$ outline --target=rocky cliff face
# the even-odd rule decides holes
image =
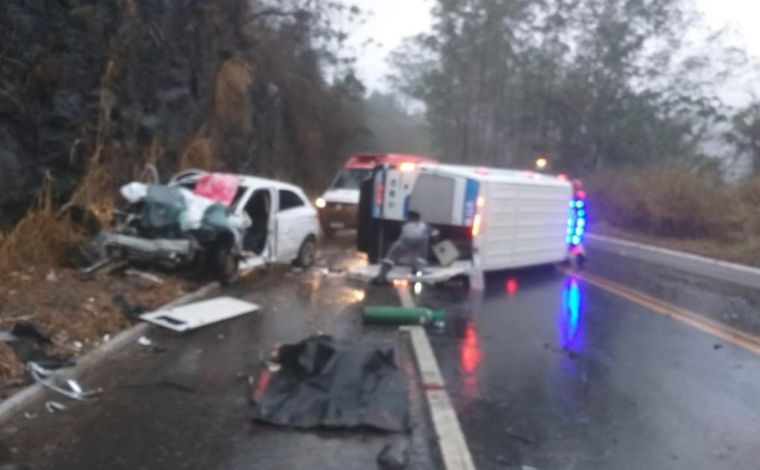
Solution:
[[[166,171],[174,171],[182,162],[285,176],[305,184],[311,164],[299,165],[310,153],[319,168],[339,160],[339,147],[352,133],[356,124],[343,114],[344,89],[325,84],[308,35],[309,14],[278,16],[276,22],[252,20],[258,9],[271,7],[241,0],[4,0],[0,19],[0,221],[11,221],[25,210],[47,171],[52,174],[58,195],[67,197],[95,159],[116,179],[129,179],[145,161],[157,161]],[[304,167],[288,176],[287,166]]]

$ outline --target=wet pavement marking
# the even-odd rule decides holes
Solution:
[[[566,273],[574,276],[590,284],[647,308],[655,312],[671,318],[755,354],[760,356],[760,338],[735,328],[713,320],[704,315],[674,305],[643,293],[589,273],[566,270]]]
[[[440,451],[446,470],[475,470],[475,466],[455,410],[445,387],[445,383],[425,330],[423,326],[408,326],[400,328],[409,334],[417,365],[436,434]],[[396,288],[402,307],[411,308],[415,307],[415,303],[408,286]]]

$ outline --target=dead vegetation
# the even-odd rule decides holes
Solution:
[[[250,96],[250,89],[254,81],[253,68],[247,61],[241,58],[232,58],[225,61],[221,66],[214,80],[210,121],[212,126],[217,122],[225,126],[232,126],[239,132],[244,133],[249,132],[251,125]]]
[[[614,234],[732,261],[760,266],[760,214],[757,209],[760,198],[760,180],[754,179],[737,186],[726,185],[710,175],[700,175],[685,167],[671,166],[643,170],[634,174],[617,172],[598,174],[588,179],[591,212],[590,216],[600,230]]]
[[[24,367],[16,357],[14,352],[7,344],[0,342],[0,380],[4,380],[16,378],[23,374]],[[2,395],[0,395],[0,399],[3,399]]]
[[[33,265],[43,269],[64,263],[64,258],[72,246],[76,245],[84,240],[82,233],[78,231],[67,217],[59,215],[53,206],[52,197],[52,184],[48,178],[43,188],[37,203],[17,225],[8,233],[0,239],[0,281],[4,280],[10,272],[23,266]]]

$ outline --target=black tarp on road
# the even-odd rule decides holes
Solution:
[[[397,366],[392,348],[381,349],[362,346],[343,347],[330,336],[315,336],[295,344],[282,346],[277,357],[280,368],[275,372],[264,371],[259,378],[256,389],[251,396],[254,407],[254,419],[261,422],[298,428],[359,428],[363,427],[390,432],[403,432],[409,429],[409,406],[405,378]]]

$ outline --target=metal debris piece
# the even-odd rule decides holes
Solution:
[[[380,468],[384,470],[401,470],[406,468],[409,458],[409,445],[405,438],[398,437],[384,447],[377,459]]]
[[[0,342],[4,342],[9,343],[18,341],[18,337],[8,331],[0,331]]]
[[[261,308],[257,305],[230,297],[220,297],[177,307],[158,311],[140,316],[141,319],[178,332],[183,332],[257,311]]]
[[[534,440],[531,438],[515,432],[510,429],[512,428],[507,428],[505,431],[505,435],[517,441],[527,445],[530,445],[534,443]]]
[[[125,274],[132,277],[136,277],[151,283],[158,285],[162,285],[166,282],[162,278],[154,274],[134,269],[129,269],[125,271]]]
[[[25,419],[30,420],[35,419],[39,416],[37,414],[32,412],[26,411],[24,414]]]
[[[31,322],[17,322],[11,331],[11,333],[17,337],[27,337],[46,344],[52,344],[52,337],[49,331],[44,326]]]
[[[130,318],[135,318],[139,316],[148,312],[148,308],[141,305],[137,305],[131,304],[123,294],[118,294],[112,297],[113,304],[121,309],[126,316]]]
[[[137,343],[142,346],[147,347],[152,346],[153,342],[148,338],[146,336],[142,336],[138,339]]]
[[[83,401],[94,399],[103,393],[103,389],[83,389],[79,383],[72,379],[62,379],[53,371],[43,368],[38,364],[30,361],[27,365],[27,369],[34,380],[50,390],[63,395],[74,400]]]
[[[66,410],[66,406],[58,402],[54,401],[46,401],[45,406],[46,410],[50,413],[55,413],[60,412]]]
[[[281,369],[281,365],[278,363],[272,360],[266,360],[265,365],[270,372],[277,372]]]
[[[114,263],[113,259],[108,258],[104,258],[87,267],[80,270],[80,274],[92,274]]]

